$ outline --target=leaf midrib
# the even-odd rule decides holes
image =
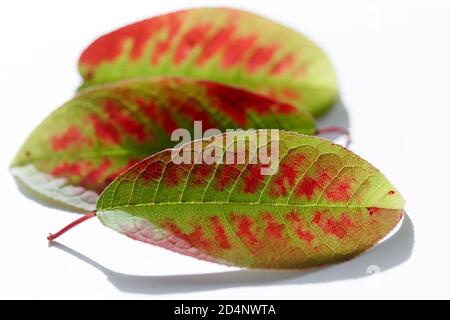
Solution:
[[[290,207],[309,208],[313,207],[320,208],[338,208],[355,209],[359,209],[371,207],[370,205],[333,205],[303,204],[272,203],[268,202],[237,202],[233,201],[223,202],[191,202],[169,202],[147,203],[143,204],[123,205],[105,208],[96,209],[99,211],[107,211],[126,208],[143,207],[175,205],[246,205],[250,206],[251,205],[271,206],[278,207]],[[380,209],[395,210],[401,210],[404,208],[391,208],[379,206],[375,206]]]

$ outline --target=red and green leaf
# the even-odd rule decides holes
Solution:
[[[128,81],[86,89],[54,112],[34,131],[19,151],[12,165],[12,173],[24,184],[45,197],[86,210],[94,210],[98,195],[115,177],[137,162],[154,153],[173,146],[170,136],[174,129],[187,128],[193,137],[193,124],[195,120],[202,121],[203,129],[216,128],[223,131],[230,128],[279,128],[309,134],[315,133],[314,120],[307,112],[303,112],[288,104],[279,102],[244,90],[206,81],[200,81],[177,78],[154,78]]]
[[[279,139],[271,138],[280,142],[280,159],[278,172],[268,176],[260,174],[261,163],[251,164],[249,156],[244,164],[226,164],[226,154],[235,152],[236,140],[246,140],[247,132],[240,132],[235,141],[227,141],[219,156],[225,164],[206,164],[198,163],[176,165],[173,161],[172,150],[165,150],[140,162],[121,175],[107,187],[98,200],[96,214],[103,224],[134,239],[166,248],[183,254],[210,261],[252,268],[304,268],[338,262],[348,259],[370,248],[391,231],[402,218],[404,202],[399,193],[379,171],[367,162],[343,147],[313,136],[307,136],[290,132],[280,132]],[[208,146],[216,140],[217,136],[211,139],[199,140],[185,145],[182,150],[196,160]],[[268,134],[267,130],[258,130],[258,134]]]
[[[290,103],[309,111],[315,116],[323,115],[332,105],[337,96],[337,86],[334,72],[330,62],[322,50],[304,36],[293,30],[267,19],[245,11],[222,8],[202,8],[175,12],[155,17],[122,27],[95,40],[82,54],[79,61],[79,68],[84,80],[84,87],[102,83],[144,76],[183,76],[214,81],[239,86],[279,100]]]

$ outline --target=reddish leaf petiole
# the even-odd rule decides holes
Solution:
[[[63,234],[79,224],[95,216],[96,216],[96,211],[85,214],[85,215],[69,224],[56,233],[55,234],[51,234],[51,232],[47,238],[49,241],[53,241],[54,240]]]

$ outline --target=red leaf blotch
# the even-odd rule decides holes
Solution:
[[[298,173],[298,170],[300,166],[305,159],[305,156],[302,154],[294,154],[294,155],[282,163],[280,165],[279,172],[275,179],[274,179],[273,183],[271,187],[270,195],[275,196],[286,196],[288,193],[288,188],[292,188],[296,181]]]
[[[94,41],[82,54],[79,61],[80,64],[90,67],[91,69],[104,62],[108,62],[113,61],[123,53],[125,41],[132,40],[131,59],[136,60],[140,58],[144,49],[152,35],[162,29],[163,25],[163,21],[162,17],[153,17],[155,18],[148,19],[135,23],[131,24],[103,36]]]
[[[326,198],[331,201],[335,202],[348,201],[350,200],[350,195],[349,191],[351,186],[349,181],[345,181],[341,182],[332,183],[326,192]]]
[[[182,24],[182,21],[179,13],[175,13],[165,15],[167,26],[166,36],[165,39],[161,40],[157,43],[156,43],[154,51],[150,62],[154,65],[158,64],[162,56],[167,53],[170,48],[173,41],[179,31]]]
[[[320,227],[322,231],[326,234],[331,234],[335,236],[340,239],[342,239],[348,234],[348,230],[353,226],[353,224],[349,216],[345,213],[340,216],[338,220],[332,217],[326,218],[320,211],[316,212],[314,217],[312,223]]]
[[[108,158],[104,158],[98,167],[91,169],[83,178],[80,182],[80,185],[86,188],[89,188],[95,186],[99,186],[99,183],[101,178],[105,173],[112,165],[112,161]],[[95,189],[98,191],[102,191],[102,187],[96,187]]]
[[[51,137],[51,141],[52,147],[54,151],[60,151],[65,150],[73,146],[80,147],[84,144],[90,145],[92,142],[88,138],[84,138],[78,127],[71,125],[65,132],[60,135],[56,135]]]
[[[266,223],[266,227],[265,231],[268,236],[272,238],[274,238],[280,240],[283,238],[282,233],[285,227],[283,224],[278,223],[270,213],[265,213],[261,216]]]
[[[257,239],[256,235],[252,229],[253,225],[253,221],[248,217],[244,215],[231,214],[230,216],[231,222],[235,224],[237,228],[236,235],[248,246],[253,250],[259,243],[258,239]]]
[[[95,114],[88,115],[88,120],[93,124],[95,134],[102,142],[106,143],[119,144],[120,142],[120,136],[119,132],[115,126],[108,122],[101,120],[100,117]]]
[[[313,241],[315,237],[313,233],[305,228],[305,222],[297,212],[291,212],[286,215],[286,219],[292,223],[294,230],[299,239],[303,240],[309,243]]]
[[[206,182],[207,184],[207,180],[211,175],[214,172],[215,166],[211,165],[203,164],[195,164],[191,172],[192,179],[192,183],[196,186],[200,186],[205,184]]]
[[[138,176],[137,175],[141,174],[144,184],[150,183],[160,179],[164,169],[164,163],[161,161],[156,161],[147,165],[143,171],[140,171],[140,167],[138,164],[134,169],[133,167],[133,171],[138,171],[134,175]]]
[[[70,163],[66,161],[54,167],[52,171],[52,175],[57,177],[64,176],[80,176],[82,173],[85,167],[82,163]]]
[[[305,176],[300,183],[296,188],[295,193],[297,197],[306,197],[307,199],[311,199],[315,193],[317,189],[320,189],[324,187],[326,183],[330,178],[329,177],[326,173],[321,173],[319,177],[316,179],[314,179],[309,176]]]
[[[126,134],[132,136],[136,141],[140,142],[144,142],[147,137],[147,133],[144,125],[140,123],[128,114],[127,110],[124,109],[114,101],[110,100],[106,100],[104,103],[104,110],[108,116],[109,120],[117,126],[121,128]]]
[[[294,56],[291,54],[287,54],[278,62],[275,65],[272,69],[270,73],[272,74],[270,75],[279,75],[289,70],[289,68],[293,65],[294,61]]]
[[[216,184],[215,183],[215,188],[220,191],[222,191],[229,186],[235,183],[236,180],[239,176],[241,172],[235,165],[224,164],[226,165],[222,165],[219,171]]]
[[[269,62],[278,48],[278,44],[273,44],[271,45],[258,47],[255,50],[249,58],[246,64],[246,70],[251,73],[258,71],[258,70]]]
[[[226,26],[219,29],[216,34],[215,34],[209,39],[204,42],[203,46],[202,51],[196,63],[200,66],[207,62],[211,58],[221,49],[228,43],[231,37],[236,28],[235,26],[231,25],[230,26]]]
[[[254,44],[257,38],[254,34],[249,36],[240,37],[230,40],[226,45],[224,54],[222,62],[222,66],[225,68],[229,68],[241,62],[241,61],[246,53]]]
[[[219,243],[220,247],[223,249],[228,249],[232,246],[230,244],[224,228],[218,216],[213,216],[209,218],[212,224],[212,228],[214,232],[216,238]]]
[[[258,191],[263,184],[264,180],[264,176],[262,175],[261,174],[261,165],[253,164],[249,164],[247,167],[243,176],[243,183],[244,181],[243,191],[246,193],[254,193]]]
[[[176,65],[179,64],[185,60],[193,48],[203,42],[206,36],[212,25],[211,23],[205,23],[199,24],[194,26],[184,34],[176,49],[174,54],[173,61]]]

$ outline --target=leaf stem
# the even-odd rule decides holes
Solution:
[[[347,141],[345,145],[345,146],[347,149],[351,142],[351,137],[350,133],[346,128],[340,127],[329,127],[325,128],[319,129],[316,130],[316,134],[318,135],[326,133],[339,133],[344,135],[347,137]]]
[[[88,213],[76,220],[66,226],[56,233],[51,235],[51,232],[47,238],[49,241],[53,241],[54,240],[63,234],[79,224],[97,215],[95,211]]]

